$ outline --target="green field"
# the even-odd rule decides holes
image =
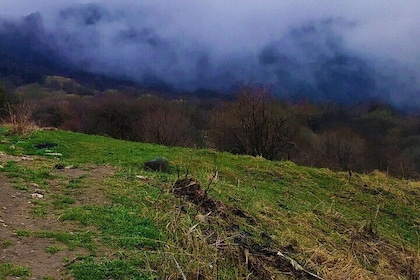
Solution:
[[[62,131],[39,131],[25,138],[8,135],[6,127],[0,131],[0,151],[15,158],[2,157],[1,172],[17,191],[30,194],[33,190],[30,184],[37,184],[44,195],[43,199],[31,199],[28,216],[38,220],[55,221],[55,228],[14,226],[12,236],[0,241],[0,249],[16,246],[16,238],[49,241],[44,250],[47,254],[60,256],[63,268],[60,279],[262,279],[317,279],[311,273],[323,279],[420,279],[420,182],[395,179],[379,172],[368,174],[352,174],[296,165],[287,161],[270,161],[260,158],[222,153],[211,150],[170,147],[125,141]],[[35,274],[30,264],[7,259],[0,261],[0,279],[15,275],[25,278]],[[143,170],[144,162],[156,157],[163,157],[169,160],[171,168],[169,174]],[[175,193],[174,186],[179,179],[179,183],[188,182],[196,187],[196,193]],[[57,276],[41,275],[42,279],[59,279]],[[40,144],[49,144],[48,148],[36,148]],[[23,156],[27,156],[32,160],[19,160]]]

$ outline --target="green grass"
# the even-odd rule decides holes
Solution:
[[[32,167],[28,167],[20,165],[14,161],[8,161],[3,167],[0,171],[6,173],[9,178],[12,178],[12,182],[15,183],[17,189],[22,190],[28,190],[29,182],[38,184],[41,188],[45,188],[47,180],[55,178],[51,173],[52,167],[46,162],[38,162],[34,163]]]
[[[47,231],[43,231],[39,232],[34,232],[33,235],[34,237],[43,238],[51,238],[63,243],[67,245],[70,250],[72,250],[78,247],[86,248],[92,250],[95,246],[92,239],[94,236],[94,234],[90,232],[67,232]]]
[[[99,262],[95,262],[92,258],[87,258],[70,266],[70,269],[74,275],[76,279],[85,280],[119,279],[124,280],[140,280],[155,279],[149,275],[141,270],[140,267],[144,267],[144,262],[137,260],[118,259],[110,260],[103,260]]]
[[[50,238],[67,245],[70,250],[73,250],[77,248],[85,248],[91,250],[95,248],[94,240],[95,234],[89,231],[83,232],[77,231],[73,232],[53,231],[30,231],[22,229],[16,230],[16,235],[20,237],[27,237],[46,238]]]
[[[28,230],[20,229],[15,232],[17,236],[22,237],[29,237],[31,234]]]
[[[55,209],[64,209],[68,208],[68,206],[75,203],[76,202],[75,198],[67,194],[68,195],[59,194],[55,194],[51,196],[54,200],[52,201],[52,205],[53,205]]]
[[[31,214],[38,217],[46,217],[49,211],[49,206],[47,201],[34,199],[31,202],[33,206],[31,210]]]
[[[92,255],[79,259],[69,266],[76,279],[142,279],[171,277],[180,278],[179,270],[173,261],[172,255],[191,278],[200,267],[206,267],[205,271],[209,278],[231,279],[246,277],[246,268],[229,256],[219,257],[219,252],[207,244],[219,239],[233,240],[232,236],[239,232],[260,246],[275,250],[288,247],[295,258],[321,274],[330,275],[322,267],[337,266],[342,258],[353,264],[352,271],[374,271],[383,276],[393,272],[389,270],[380,271],[378,265],[365,263],[352,255],[359,257],[367,254],[368,249],[354,247],[358,239],[369,238],[371,242],[383,243],[402,252],[409,251],[418,258],[420,252],[420,230],[418,216],[420,204],[420,183],[394,179],[381,174],[355,174],[349,179],[347,173],[326,169],[298,166],[291,162],[274,162],[248,156],[239,156],[207,150],[189,149],[130,142],[63,131],[40,131],[27,138],[8,137],[8,144],[0,144],[0,150],[15,155],[34,155],[42,157],[46,150],[34,148],[37,143],[57,143],[52,151],[63,154],[61,158],[35,162],[31,165],[10,162],[4,163],[2,171],[24,190],[29,182],[34,182],[51,192],[44,200],[33,202],[32,212],[38,217],[45,218],[53,214],[63,223],[73,223],[76,228],[73,233],[58,231],[17,231],[18,236],[31,236],[39,238],[51,238],[71,248],[87,248]],[[182,199],[173,196],[171,189],[175,181],[187,174],[197,179],[212,197],[231,207],[240,209],[251,218],[231,216],[231,220],[212,216],[212,225],[198,224],[194,217],[198,213],[196,207]],[[61,178],[51,172],[55,163],[74,166],[87,171],[99,165],[112,167],[112,172],[103,178],[95,179],[88,176]],[[172,165],[170,173],[156,173],[143,170],[144,162],[159,156],[167,158]],[[96,197],[102,197],[102,203],[80,200],[88,190]],[[48,180],[61,179],[61,185],[49,190]],[[120,252],[107,258],[100,257],[102,251]],[[218,274],[209,268],[218,260]],[[135,178],[138,174],[147,177],[147,182]],[[385,254],[375,257],[389,263]],[[238,228],[236,232],[227,231],[229,227]],[[325,264],[319,260],[328,261],[330,255],[333,260]],[[217,171],[217,180],[210,179]],[[376,234],[369,237],[369,228]]]
[[[54,254],[58,252],[63,250],[63,247],[56,245],[52,245],[47,247],[46,246],[45,250],[47,253]]]
[[[62,220],[73,220],[78,221],[84,225],[94,225],[100,228],[102,241],[106,244],[116,247],[127,248],[142,247],[153,248],[157,246],[155,240],[159,240],[160,234],[153,222],[140,216],[136,213],[134,208],[131,209],[120,205],[102,205],[100,206],[92,206],[76,207],[68,209],[61,217]]]
[[[5,280],[10,276],[19,277],[19,279],[27,279],[25,278],[31,276],[29,269],[27,267],[16,265],[9,263],[0,263],[0,280]]]

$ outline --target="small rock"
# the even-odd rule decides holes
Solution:
[[[30,187],[37,189],[41,188],[40,187],[38,184],[34,183],[30,183],[29,186]]]
[[[34,193],[30,196],[34,199],[43,199],[44,196],[42,194],[36,193]]]

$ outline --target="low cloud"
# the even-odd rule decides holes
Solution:
[[[310,1],[281,1],[267,0],[263,3],[249,0],[240,1],[194,1],[190,0],[146,1],[102,1],[98,2],[78,1],[40,1],[14,0],[0,3],[0,12],[4,18],[16,20],[33,12],[39,12],[42,27],[45,32],[43,39],[74,66],[88,71],[126,78],[145,83],[163,83],[177,89],[190,90],[205,88],[227,91],[244,82],[274,83],[277,94],[296,98],[307,96],[318,101],[332,100],[347,103],[353,103],[366,98],[382,98],[399,106],[420,106],[420,17],[420,4],[410,0],[398,1],[353,1],[339,2],[330,0]]]

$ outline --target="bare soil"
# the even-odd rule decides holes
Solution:
[[[57,279],[73,279],[64,265],[70,261],[81,256],[85,256],[89,254],[85,249],[80,249],[70,250],[53,239],[47,238],[39,238],[31,236],[17,235],[18,231],[36,232],[45,231],[71,231],[77,230],[77,225],[71,222],[59,221],[59,217],[53,213],[49,213],[44,217],[38,217],[31,212],[33,205],[32,193],[35,191],[34,186],[30,186],[28,190],[17,190],[10,181],[4,174],[0,174],[0,263],[9,263],[28,267],[31,273],[30,279],[40,279],[47,276]],[[89,170],[73,169],[52,170],[52,174],[57,175],[58,179],[50,180],[44,194],[46,196],[56,192],[64,184],[72,179],[84,177],[88,180],[100,180],[114,172],[110,167],[96,167]],[[90,188],[83,188],[80,192],[78,200],[86,201],[105,202],[102,192],[95,191]],[[0,158],[3,162],[11,160],[19,162],[21,164],[26,164],[27,158],[17,157],[1,154]],[[47,252],[47,248],[51,246],[60,247],[60,251],[53,253]],[[34,160],[32,157],[29,161]]]
[[[30,193],[19,191],[12,187],[5,176],[1,174],[0,179],[1,190],[0,191],[0,218],[1,222],[0,233],[0,242],[2,246],[0,257],[0,262],[5,262],[29,267],[32,275],[31,279],[39,279],[43,276],[50,275],[57,279],[67,278],[63,274],[65,271],[63,258],[68,256],[77,254],[77,251],[67,252],[63,250],[54,254],[47,253],[45,249],[49,246],[55,245],[55,241],[50,239],[19,236],[15,232],[19,230],[38,231],[55,229],[56,230],[62,226],[53,216],[46,218],[38,218],[30,214],[31,207],[30,198]]]

